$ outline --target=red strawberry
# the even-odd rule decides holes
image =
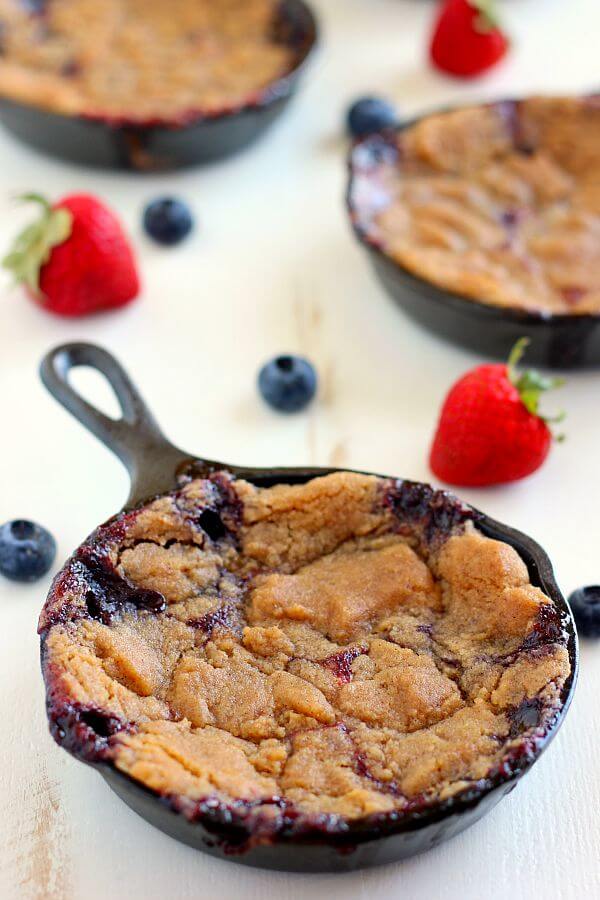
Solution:
[[[3,266],[14,273],[17,281],[24,284],[33,298],[46,309],[59,315],[72,317],[85,315],[127,304],[137,296],[140,285],[132,250],[115,214],[92,195],[76,194],[67,196],[52,206],[41,195],[29,194],[22,199],[40,204],[42,211],[40,219],[25,229],[17,238],[12,250],[3,261]]]
[[[477,75],[492,67],[504,57],[509,47],[509,41],[500,28],[493,6],[493,0],[443,0],[435,25],[430,48],[430,57],[435,66],[443,71],[457,76],[466,77]]]
[[[452,387],[444,403],[430,455],[430,467],[438,478],[452,485],[469,486],[483,486],[513,481],[526,477],[540,467],[548,455],[553,436],[547,424],[550,420],[539,415],[539,403],[542,392],[560,386],[562,380],[545,378],[535,371],[517,372],[516,366],[528,342],[523,338],[516,345],[507,364],[481,365],[465,375]]]

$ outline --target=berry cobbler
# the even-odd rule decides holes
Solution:
[[[259,99],[272,83],[285,76],[297,65],[297,53],[282,32],[281,8],[277,0],[113,0],[0,0],[0,95],[62,114],[95,116],[133,121],[175,121],[234,110]]]
[[[318,824],[334,830],[358,819],[396,817],[457,795],[531,757],[561,710],[561,692],[571,672],[563,620],[553,602],[531,583],[526,565],[511,546],[485,536],[477,527],[477,514],[450,495],[421,485],[349,473],[332,474],[301,484],[259,488],[219,471],[205,478],[191,478],[176,490],[102,525],[73,555],[55,581],[39,620],[50,729],[57,742],[82,760],[108,764],[151,791],[192,821],[206,809],[234,810],[267,841]]]
[[[362,238],[412,274],[438,287],[487,304],[547,314],[600,313],[600,97],[535,97],[516,102],[503,102],[430,115],[405,128],[368,137],[353,149],[349,204],[354,226]]]

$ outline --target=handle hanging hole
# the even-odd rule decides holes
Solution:
[[[114,421],[121,419],[122,413],[115,391],[104,376],[98,370],[88,366],[78,366],[71,369],[67,375],[68,382],[81,396],[96,408]]]

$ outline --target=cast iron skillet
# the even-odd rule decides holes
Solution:
[[[397,156],[395,131],[368,136],[354,145],[349,156],[350,177],[346,200],[355,234],[368,252],[376,273],[389,294],[411,318],[443,337],[482,355],[506,359],[518,339],[527,335],[531,340],[527,358],[534,364],[562,369],[600,366],[600,315],[588,314],[581,315],[557,314],[496,307],[441,288],[409,271],[387,254],[385,250],[369,232],[369,219],[376,201],[372,185],[369,199],[369,176],[381,161],[392,162]],[[401,124],[396,131],[402,131],[418,122],[419,117]],[[500,101],[504,109],[515,108],[519,101]]]
[[[453,798],[394,820],[389,815],[376,822],[367,819],[350,824],[344,832],[315,827],[300,836],[280,834],[275,842],[247,847],[242,840],[244,823],[236,820],[235,811],[207,809],[192,823],[173,810],[164,800],[106,763],[91,763],[126,804],[153,825],[182,842],[209,853],[253,866],[292,871],[342,871],[400,860],[433,847],[471,826],[510,792],[556,733],[571,701],[577,676],[578,654],[576,633],[570,611],[555,581],[551,564],[545,553],[531,538],[476,512],[478,526],[484,534],[511,544],[527,564],[531,580],[552,598],[560,612],[566,634],[572,672],[562,692],[562,707],[535,747],[504,767],[503,771]],[[192,470],[198,476],[220,468],[262,487],[283,483],[303,483],[337,469],[310,468],[252,469],[192,457],[171,444],[163,434],[121,365],[105,350],[92,344],[74,343],[54,348],[41,363],[41,379],[56,399],[120,458],[131,475],[131,490],[125,509],[133,508],[154,496],[174,489],[179,473]],[[69,370],[79,366],[91,367],[104,375],[117,396],[123,416],[118,421],[109,418],[80,396],[68,382]]]
[[[260,92],[241,107],[204,115],[201,109],[191,110],[179,118],[141,122],[98,116],[71,116],[53,112],[0,97],[0,120],[11,132],[37,149],[72,162],[100,167],[131,169],[141,171],[161,171],[214,160],[234,153],[252,142],[279,116],[293,95],[306,62],[317,41],[317,24],[311,9],[301,0],[281,0],[277,31],[279,39],[295,51],[294,65],[289,73]]]

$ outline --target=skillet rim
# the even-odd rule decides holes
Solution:
[[[54,158],[68,160],[95,168],[119,170],[124,168],[140,171],[168,171],[192,165],[217,161],[243,149],[265,130],[292,97],[299,81],[316,50],[320,39],[319,21],[311,4],[305,0],[277,0],[277,24],[302,20],[301,34],[289,37],[286,42],[295,53],[288,70],[263,87],[245,94],[238,103],[210,111],[203,110],[201,106],[191,107],[174,116],[151,116],[144,119],[119,115],[112,115],[90,110],[72,114],[0,93],[0,121],[9,132],[33,148]],[[108,142],[99,156],[68,146],[72,140],[69,128],[77,128],[87,133],[87,140],[97,142],[100,136]],[[58,145],[45,148],[47,133],[59,137]],[[154,147],[156,140],[169,142],[166,147]],[[172,142],[179,133],[186,144]]]
[[[289,827],[262,831],[249,803],[222,803],[208,797],[193,803],[193,809],[185,803],[185,798],[165,796],[149,788],[117,769],[111,760],[87,760],[76,754],[76,758],[94,768],[120,796],[132,793],[156,801],[156,816],[176,814],[198,829],[198,839],[207,841],[201,832],[206,832],[219,848],[219,853],[232,854],[247,855],[250,865],[252,852],[259,847],[307,848],[323,844],[341,852],[354,849],[362,844],[435,826],[453,816],[460,816],[474,810],[488,797],[504,789],[499,801],[537,761],[558,732],[572,701],[579,671],[579,653],[576,627],[569,607],[556,582],[551,562],[544,549],[529,536],[488,516],[447,490],[435,491],[435,495],[442,495],[469,512],[474,524],[486,535],[512,545],[526,564],[532,583],[540,587],[552,600],[560,614],[571,668],[560,695],[560,704],[539,734],[533,733],[515,748],[515,756],[506,760],[498,770],[449,798],[423,803],[409,812],[392,811],[349,820],[343,817],[298,813]],[[197,460],[198,469],[188,468],[192,477],[203,477],[216,471],[246,479],[260,487],[262,482],[271,485],[273,476],[278,484],[306,482],[324,475],[357,470],[331,468],[251,469]],[[105,523],[109,525],[125,513],[142,507],[155,498],[151,496],[131,507],[126,507]],[[374,475],[393,482],[429,488],[428,483]],[[52,624],[40,632],[43,667],[45,640],[51,628]],[[162,827],[143,813],[138,814],[157,827]]]

